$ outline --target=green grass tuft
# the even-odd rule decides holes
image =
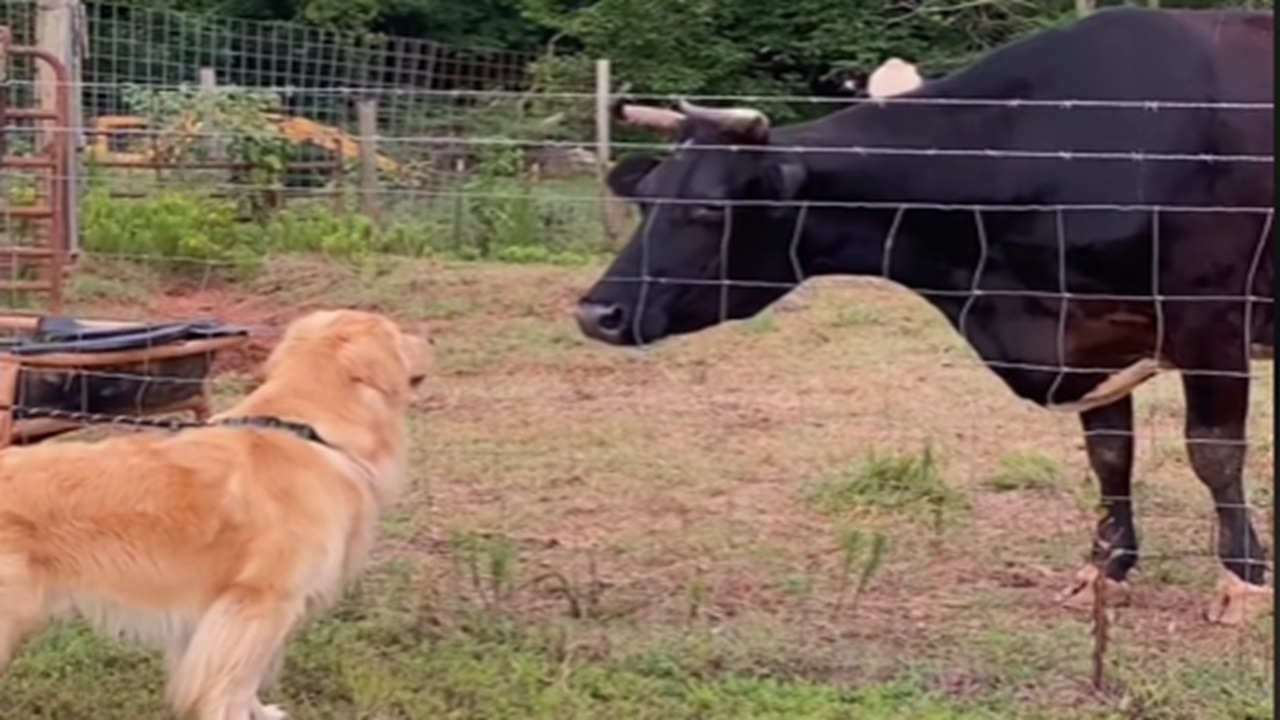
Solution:
[[[927,445],[918,453],[891,452],[887,453],[872,452],[850,469],[840,471],[822,480],[808,498],[823,513],[835,516],[875,510],[913,514],[926,512],[948,514],[958,510],[964,504],[960,494],[945,483],[932,446]]]
[[[1000,466],[997,472],[986,480],[985,486],[996,492],[1006,492],[1022,490],[1047,490],[1059,485],[1063,475],[1061,467],[1052,459],[1042,454],[1030,451],[1013,451],[1000,457]]]

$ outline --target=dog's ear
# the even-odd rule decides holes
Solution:
[[[329,310],[317,310],[295,319],[283,331],[282,336],[275,340],[274,345],[261,367],[264,379],[274,376],[283,364],[297,362],[299,358],[306,358],[310,353],[299,354],[300,347],[313,343],[335,319],[339,313]],[[332,362],[331,356],[325,361]]]
[[[354,382],[368,386],[389,397],[403,395],[409,391],[410,369],[402,348],[398,331],[382,323],[369,322],[365,327],[346,329],[340,337],[336,360]]]

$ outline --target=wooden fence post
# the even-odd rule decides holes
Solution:
[[[611,130],[612,120],[611,113],[612,93],[611,64],[608,59],[598,59],[596,63],[595,86],[596,161],[600,200],[602,223],[606,244],[610,250],[617,247],[621,221],[618,215],[621,209],[608,189],[606,179],[611,166]]]
[[[78,65],[74,48],[76,7],[73,0],[38,0],[35,9],[35,45],[58,62],[61,71],[40,60],[34,63],[36,100],[39,109],[58,119],[40,121],[39,154],[47,154],[61,158],[61,163],[44,176],[42,194],[54,210],[47,226],[54,258],[40,275],[51,284],[50,306],[57,312],[61,304],[61,289],[68,261],[78,247],[76,207],[78,183],[76,179],[78,141],[77,136],[84,128],[78,127],[80,87],[76,71]]]
[[[372,98],[363,98],[357,101],[357,118],[359,141],[359,190],[361,211],[376,224],[381,225],[378,188],[377,113],[377,101]]]
[[[221,134],[225,129],[211,123],[202,129],[207,134],[202,144],[208,158],[214,162],[224,162],[227,158],[225,140]],[[217,77],[215,67],[199,67],[198,72],[198,87],[202,94],[215,94],[217,90]]]
[[[72,27],[73,15],[70,0],[39,0],[36,7],[35,33],[37,46],[59,60],[70,75],[72,55]],[[34,64],[38,107],[43,112],[53,112],[57,106],[59,83],[55,70],[42,61]],[[61,135],[65,128],[56,128],[54,123],[47,123],[42,139],[45,146]],[[68,117],[63,120],[69,123],[72,118]]]
[[[7,26],[0,25],[0,168],[3,168],[3,160],[7,150],[7,146],[5,129],[6,125],[5,115],[7,111],[8,94],[8,61],[9,47],[12,43],[11,29]]]

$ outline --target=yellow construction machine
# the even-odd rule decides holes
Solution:
[[[179,121],[176,131],[161,133],[151,132],[147,119],[136,116],[106,115],[94,118],[89,133],[88,155],[91,160],[110,162],[114,165],[153,168],[175,163],[180,152],[198,139],[202,123],[194,117],[185,117]],[[340,129],[301,117],[272,113],[266,117],[288,141],[299,144],[309,143],[353,161],[359,157],[359,141]],[[406,169],[386,155],[377,154],[378,170],[393,176],[400,176]]]

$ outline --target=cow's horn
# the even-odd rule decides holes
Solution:
[[[615,116],[624,123],[635,126],[651,128],[664,131],[673,131],[684,119],[684,115],[674,110],[663,108],[619,102],[615,107]]]
[[[691,118],[700,118],[717,124],[729,131],[733,131],[750,135],[766,135],[769,128],[769,119],[765,114],[755,108],[712,108],[695,105],[685,100],[680,100],[678,106],[681,112]]]

